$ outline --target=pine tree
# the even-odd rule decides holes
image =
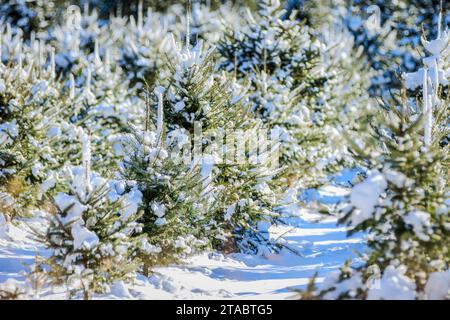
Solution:
[[[405,91],[400,98],[395,96],[389,101],[384,102],[378,112],[365,121],[371,124],[364,135],[360,132],[349,140],[351,149],[368,171],[364,180],[353,187],[349,196],[342,206],[340,222],[353,226],[351,232],[364,231],[368,233],[368,245],[370,249],[363,265],[355,270],[345,267],[339,272],[332,274],[321,289],[321,296],[327,298],[411,299],[436,297],[434,293],[437,279],[444,278],[449,267],[448,236],[449,229],[448,148],[442,141],[448,134],[449,101],[442,97],[441,85],[445,80],[439,70],[448,63],[448,31],[438,33],[438,39],[423,44],[431,56],[424,58],[425,67],[416,72],[405,76],[408,87],[422,80],[422,95],[413,99],[407,97]],[[449,298],[445,293],[438,298]]]
[[[273,207],[277,204],[276,191],[271,189],[269,179],[277,174],[277,170],[269,170],[270,162],[273,158],[272,151],[260,150],[261,161],[244,161],[236,164],[233,152],[240,137],[235,136],[227,155],[222,144],[228,135],[230,142],[234,133],[240,132],[247,137],[251,145],[244,149],[244,157],[258,159],[257,150],[251,150],[264,128],[261,122],[252,118],[243,100],[242,89],[222,75],[216,73],[212,50],[205,50],[201,41],[193,49],[188,42],[186,46],[177,50],[175,62],[171,66],[172,73],[169,79],[164,101],[164,113],[169,133],[175,130],[180,130],[187,135],[194,135],[194,143],[193,150],[195,161],[201,165],[202,178],[209,182],[211,190],[207,195],[220,205],[218,209],[210,211],[210,222],[217,225],[216,246],[223,247],[231,238],[231,247],[241,244],[250,250],[258,251],[258,242],[268,242],[258,230],[258,221],[271,221],[273,214]],[[232,162],[221,160],[228,157]]]
[[[31,0],[8,0],[1,3],[0,8],[0,24],[10,23],[15,28],[19,28],[23,30],[27,38],[33,32],[42,32],[49,28],[55,18],[55,1]]]
[[[313,95],[319,92],[321,87],[326,80],[318,71],[316,67],[320,61],[320,45],[316,42],[310,30],[295,19],[295,13],[283,20],[285,11],[278,0],[264,0],[259,5],[258,15],[255,19],[248,11],[248,22],[243,31],[228,30],[225,39],[218,44],[218,52],[224,58],[220,65],[221,68],[234,73],[239,78],[246,77],[256,71],[263,71],[270,75],[276,74],[287,83],[295,87],[301,86],[301,93],[305,95]],[[250,80],[254,80],[255,77],[250,76]]]
[[[29,47],[28,48],[19,40],[13,57],[4,64],[0,62],[0,144],[1,148],[0,155],[0,205],[9,216],[21,215],[34,206],[39,199],[39,184],[46,180],[49,170],[59,167],[61,163],[52,149],[54,138],[59,129],[57,125],[61,111],[66,107],[64,96],[61,94],[62,86],[55,78],[53,65],[47,67],[39,57],[34,56]],[[0,35],[3,40],[10,38],[11,29]]]
[[[126,156],[121,167],[121,175],[125,182],[125,193],[132,195],[137,199],[140,216],[139,222],[144,226],[138,236],[144,235],[148,241],[156,249],[151,252],[140,252],[139,257],[142,262],[144,275],[148,275],[151,267],[178,261],[183,258],[209,246],[206,237],[208,230],[205,214],[210,207],[201,199],[202,183],[198,166],[185,163],[184,159],[177,157],[175,148],[165,141],[163,114],[163,103],[162,92],[157,91],[156,94],[158,102],[156,129],[151,121],[150,100],[147,104],[146,118],[143,130],[136,129],[125,142],[125,150]]]
[[[270,127],[279,132],[281,139],[280,151],[282,164],[285,168],[283,178],[279,182],[293,189],[316,187],[326,182],[329,175],[342,169],[345,165],[350,166],[352,161],[346,151],[339,134],[339,130],[354,125],[353,120],[360,111],[354,107],[367,101],[366,89],[370,72],[364,68],[360,56],[352,50],[353,43],[351,37],[334,18],[329,18],[314,30],[298,19],[298,11],[286,12],[278,1],[267,0],[260,3],[257,19],[249,14],[248,22],[242,31],[229,30],[226,39],[219,43],[218,50],[222,57],[220,66],[236,76],[243,83],[249,82],[248,96],[252,106],[252,111]],[[351,61],[350,56],[359,62]]]
[[[126,198],[114,194],[109,186],[108,181],[98,176],[90,171],[91,154],[89,138],[86,134],[83,138],[83,167],[74,168],[66,170],[67,176],[66,192],[61,192],[55,196],[54,201],[56,213],[49,216],[49,225],[46,235],[41,239],[52,253],[47,262],[52,270],[51,274],[64,282],[70,291],[71,296],[81,291],[84,299],[90,299],[93,293],[101,293],[106,291],[109,285],[118,280],[127,280],[135,269],[135,255],[138,250],[150,247],[145,239],[137,237],[130,239],[131,235],[139,231],[141,227],[136,221],[137,217],[135,206]]]

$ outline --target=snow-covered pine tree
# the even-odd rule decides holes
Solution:
[[[59,166],[61,162],[51,148],[58,131],[57,125],[60,113],[66,106],[61,83],[55,79],[54,64],[46,65],[41,55],[35,56],[31,50],[20,41],[15,41],[16,45],[14,50],[8,52],[8,59],[0,63],[0,206],[7,215],[11,216],[24,214],[27,208],[32,208],[39,199],[38,185],[47,178],[49,170]],[[11,29],[7,28],[6,32],[0,34],[0,43],[11,38]],[[0,44],[0,53],[4,47]]]
[[[138,253],[144,275],[148,275],[151,267],[178,261],[182,258],[199,250],[206,248],[209,244],[206,238],[208,231],[205,213],[210,209],[201,198],[202,184],[199,167],[181,159],[172,146],[165,143],[165,135],[163,115],[163,98],[161,88],[157,88],[155,93],[157,102],[157,119],[155,127],[151,121],[150,98],[147,102],[144,125],[142,130],[136,128],[125,142],[124,151],[126,155],[121,167],[121,176],[125,183],[124,192],[135,198],[140,214],[139,222],[143,225],[142,232],[135,234],[139,236],[144,235],[155,250]]]
[[[354,186],[341,209],[342,216],[340,221],[353,227],[351,232],[364,231],[368,233],[368,245],[370,249],[362,266],[353,269],[348,265],[327,277],[318,296],[325,298],[414,299],[442,299],[449,298],[450,283],[448,279],[450,259],[448,234],[450,230],[449,199],[449,170],[448,145],[442,143],[449,133],[448,121],[449,117],[448,98],[442,97],[441,84],[447,82],[442,69],[448,64],[450,35],[447,31],[437,33],[437,39],[423,44],[430,55],[423,60],[425,66],[415,73],[405,75],[407,87],[422,85],[421,96],[409,99],[405,93],[386,102],[366,121],[370,124],[367,132],[357,132],[349,141],[352,150],[362,165],[368,169],[365,180]]]
[[[140,231],[141,226],[136,221],[137,217],[136,208],[131,198],[120,196],[113,192],[106,179],[102,178],[91,171],[91,154],[89,136],[84,133],[81,137],[83,146],[83,167],[73,167],[66,170],[67,183],[63,186],[67,192],[60,192],[54,197],[55,213],[48,216],[49,226],[45,235],[40,238],[52,252],[46,262],[51,268],[49,274],[54,276],[57,280],[62,280],[69,290],[71,296],[81,292],[84,299],[90,299],[93,293],[101,293],[107,291],[109,285],[116,281],[128,280],[136,268],[136,253],[138,249],[150,247],[144,238],[129,236]]]
[[[171,52],[170,48],[171,44],[170,38],[167,33],[174,30],[173,22],[178,18],[170,13],[163,15],[158,12],[153,12],[149,10],[145,16],[142,8],[140,8],[140,13],[137,18],[130,17],[128,22],[127,18],[118,17],[112,18],[111,28],[112,38],[118,43],[119,57],[119,64],[126,74],[131,86],[144,87],[144,85],[153,86],[157,78],[168,72],[165,68],[165,56]]]
[[[284,18],[285,11],[278,0],[263,0],[258,5],[259,9],[256,18],[248,11],[247,16],[247,24],[243,27],[243,31],[227,30],[224,39],[218,44],[218,52],[223,59],[220,64],[221,68],[230,72],[234,72],[237,78],[249,77],[252,81],[255,77],[250,75],[256,71],[263,71],[270,75],[275,74],[285,82],[295,87],[301,87],[301,94],[313,96],[319,92],[327,78],[319,72],[317,67],[320,63],[320,45],[313,36],[311,30],[295,19],[295,12],[290,16]]]
[[[374,69],[382,71],[384,75],[376,78],[371,89],[373,94],[380,95],[390,88],[398,88],[402,85],[398,75],[401,71],[411,72],[420,66],[421,58],[417,50],[420,44],[421,34],[428,37],[436,37],[436,31],[432,27],[424,31],[424,26],[434,25],[438,22],[440,10],[443,15],[442,23],[447,27],[450,22],[450,16],[448,12],[450,5],[449,1],[435,0],[428,0],[422,1],[412,0],[390,1],[373,1],[360,0],[348,2],[347,6],[349,14],[346,19],[349,29],[354,34],[356,45],[363,47],[369,62]]]
[[[129,84],[120,68],[113,66],[108,59],[108,54],[103,60],[99,59],[98,48],[94,51],[93,61],[86,62],[86,68],[74,78],[75,83],[80,83],[80,86],[74,88],[75,96],[71,112],[68,116],[71,122],[90,131],[92,136],[92,145],[94,153],[95,164],[92,168],[103,175],[108,171],[112,172],[117,166],[117,161],[123,156],[120,147],[120,141],[124,134],[128,133],[130,124],[136,124],[140,121],[138,115],[144,108],[144,101],[135,91],[129,88]]]
[[[351,119],[358,113],[353,100],[362,101],[368,96],[363,92],[368,82],[367,72],[360,61],[352,64],[349,58],[353,53],[351,35],[337,33],[344,28],[328,17],[329,24],[320,25],[317,32],[300,21],[293,10],[288,16],[278,0],[266,0],[259,3],[259,14],[255,19],[250,13],[247,24],[241,31],[229,30],[226,38],[219,45],[218,50],[222,58],[220,67],[234,74],[243,83],[251,82],[248,94],[254,112],[271,128],[279,132],[281,139],[281,164],[285,166],[284,177],[280,182],[294,189],[315,187],[325,182],[328,175],[342,168],[342,164],[348,160],[338,129],[352,124]]]
[[[4,0],[0,5],[0,24],[10,23],[13,28],[23,29],[25,37],[29,37],[32,32],[45,32],[46,29],[49,28],[56,15],[55,1],[49,0]]]
[[[260,161],[242,161],[237,163],[233,154],[234,147],[240,141],[246,143],[243,137],[247,138],[247,149],[243,150],[244,157],[257,159],[254,148],[259,138],[266,138],[258,135],[265,131],[262,123],[250,115],[248,106],[243,101],[242,89],[222,74],[216,72],[212,49],[206,51],[201,41],[194,47],[187,45],[177,49],[174,61],[170,67],[172,71],[164,98],[164,114],[169,134],[173,132],[179,132],[190,137],[194,135],[193,155],[195,163],[202,165],[202,178],[208,182],[210,191],[203,196],[219,204],[216,210],[209,210],[209,227],[215,226],[215,232],[210,232],[210,239],[214,239],[215,246],[224,248],[225,242],[235,249],[237,244],[258,252],[258,242],[267,242],[266,235],[262,235],[258,230],[258,222],[269,221],[273,213],[272,209],[276,202],[275,192],[270,187],[270,177],[277,175],[277,170],[268,170],[273,157],[273,150],[260,150]],[[232,161],[223,161],[224,149],[220,146],[228,137],[232,141],[225,157]]]
[[[252,106],[252,110],[270,127],[279,131],[282,142],[281,146],[282,164],[289,166],[285,174],[289,177],[295,172],[305,172],[293,167],[297,164],[307,163],[315,165],[317,159],[313,157],[300,146],[303,138],[313,144],[321,140],[316,138],[320,130],[314,133],[314,129],[307,131],[312,127],[310,106],[311,101],[321,89],[326,79],[319,71],[317,67],[320,62],[320,45],[313,40],[309,30],[294,18],[294,14],[283,20],[285,12],[279,1],[275,0],[265,0],[258,4],[259,10],[256,19],[248,11],[248,21],[242,32],[228,29],[225,38],[218,44],[218,51],[222,58],[220,64],[221,68],[233,73],[239,79],[244,79],[243,83],[250,80],[250,88],[248,93]],[[306,133],[310,133],[310,137],[306,139]]]
[[[114,32],[109,25],[101,25],[97,19],[97,13],[85,8],[83,13],[75,11],[67,15],[61,25],[56,26],[50,33],[50,42],[56,45],[56,73],[66,84],[65,91],[70,97],[71,107],[66,110],[64,117],[69,123],[90,130],[94,157],[93,170],[103,175],[113,171],[117,168],[117,162],[122,156],[119,142],[122,136],[128,132],[129,124],[136,124],[140,110],[144,110],[144,101],[130,85],[126,73],[117,65],[116,40],[113,36]],[[75,156],[69,159],[76,163],[79,157]]]

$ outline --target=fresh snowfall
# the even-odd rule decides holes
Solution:
[[[450,190],[449,186],[450,100],[450,1],[285,0],[191,1],[4,0],[0,4],[0,299],[105,299],[298,299],[450,300]]]

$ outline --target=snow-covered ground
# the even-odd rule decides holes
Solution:
[[[318,281],[328,272],[337,269],[349,258],[358,263],[357,252],[362,252],[365,246],[362,235],[347,237],[345,227],[336,225],[336,220],[330,217],[325,219],[321,215],[303,210],[297,210],[289,220],[287,225],[270,228],[271,236],[276,237],[282,234],[286,245],[293,250],[284,249],[281,253],[268,255],[264,257],[241,254],[224,255],[215,253],[204,254],[193,257],[181,265],[176,265],[154,269],[155,274],[149,278],[138,276],[134,284],[116,284],[109,294],[93,297],[101,299],[174,299],[286,299],[294,296],[292,289],[301,287],[308,283],[308,279],[318,272]],[[42,219],[38,217],[16,226],[0,227],[0,283],[12,278],[20,281],[24,281],[23,272],[27,270],[26,265],[33,263],[36,254],[47,255],[35,240],[27,225],[37,229],[42,223]],[[329,187],[316,194],[316,198],[325,203],[335,203],[342,195],[342,189]],[[49,299],[64,299],[68,296],[63,288],[47,288],[41,293],[40,298]]]

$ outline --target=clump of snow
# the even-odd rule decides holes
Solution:
[[[12,143],[12,139],[16,137],[18,134],[18,129],[15,118],[13,121],[9,122],[5,122],[1,124],[0,125],[0,145],[2,145],[6,146]]]
[[[357,290],[363,286],[361,277],[358,272],[351,277],[347,279],[340,281],[339,280],[340,275],[340,271],[334,271],[328,273],[325,278],[322,284],[322,288],[320,289],[327,290],[333,288],[335,289],[329,292],[324,295],[324,299],[338,299],[340,295],[347,294],[351,297],[356,296]]]
[[[166,208],[164,204],[162,203],[157,202],[153,202],[151,205],[152,210],[155,215],[159,218],[162,218],[165,214]]]
[[[383,169],[383,174],[387,181],[388,181],[393,184],[399,188],[410,186],[410,185],[414,182],[402,173],[391,169],[385,169],[384,171]]]
[[[97,235],[93,232],[89,230],[80,223],[76,223],[72,226],[71,230],[71,234],[73,238],[73,245],[75,250],[85,249],[87,250],[91,250],[96,246],[99,244],[99,239]]]
[[[137,212],[140,204],[141,204],[142,200],[142,194],[137,188],[133,188],[124,198],[124,203],[125,209],[122,217],[124,221],[126,220]]]
[[[435,272],[430,275],[426,284],[425,289],[426,298],[433,300],[441,300],[450,298],[450,269],[442,272]]]
[[[431,222],[429,213],[421,211],[412,211],[407,214],[403,217],[403,221],[407,224],[412,226],[414,232],[418,238],[424,241],[428,241],[430,238],[429,233],[431,233]]]
[[[372,217],[376,206],[382,193],[387,187],[387,183],[385,178],[380,172],[376,171],[372,171],[368,173],[368,178],[364,181],[354,186],[352,190],[350,195],[350,199],[351,203],[356,209],[352,215],[351,220],[352,224],[357,225],[366,220]]]
[[[0,284],[0,300],[3,294],[6,298],[9,294],[17,299],[22,299],[26,298],[26,294],[27,290],[26,286],[21,282],[17,280],[12,278],[8,278],[5,282],[1,283]]]
[[[123,281],[117,281],[111,286],[110,290],[111,294],[112,294],[117,297],[124,298],[122,299],[127,299],[132,298],[132,296],[126,287]]]
[[[66,213],[62,215],[62,221],[64,224],[76,221],[82,217],[82,213],[86,210],[86,207],[80,203],[78,201],[75,197],[61,192],[56,195],[54,199],[55,199],[55,203],[62,213]]]
[[[367,299],[372,300],[412,300],[416,298],[416,286],[413,280],[405,276],[406,268],[405,266],[393,267],[395,266],[389,266],[385,269],[382,277],[377,284],[372,286],[368,291]]]

